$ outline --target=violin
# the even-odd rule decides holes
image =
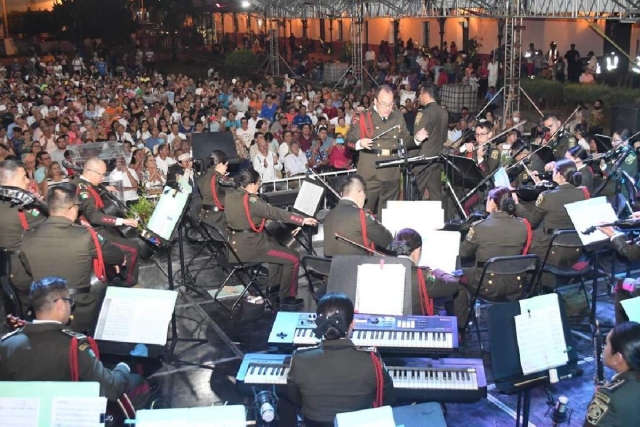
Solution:
[[[582,233],[586,235],[591,234],[596,231],[598,227],[609,227],[611,226],[616,227],[622,230],[628,230],[640,228],[640,219],[634,219],[630,218],[630,219],[619,220],[612,222],[589,227]]]

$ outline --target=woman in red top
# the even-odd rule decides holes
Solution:
[[[344,145],[344,139],[343,135],[338,133],[335,138],[334,142],[331,146],[328,151],[328,164],[330,168],[337,170],[344,170],[349,169],[353,166],[350,152]]]

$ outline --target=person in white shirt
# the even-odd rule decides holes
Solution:
[[[256,132],[256,128],[258,121],[263,120],[258,117],[258,111],[254,109],[250,109],[250,116],[248,120],[248,129],[255,133]]]
[[[125,133],[125,128],[123,124],[118,124],[116,128],[116,139],[117,141],[122,143],[126,141],[129,141],[133,146],[134,142],[133,139],[130,133],[126,132]]]
[[[157,168],[163,172],[166,177],[168,173],[169,167],[175,163],[175,160],[169,156],[169,144],[159,144],[157,149],[158,154],[156,157],[156,162]]]
[[[178,123],[173,123],[171,126],[171,132],[167,137],[167,143],[173,147],[173,143],[174,139],[179,138],[178,141],[185,140],[187,139],[185,135],[179,132],[179,127]]]
[[[117,167],[110,173],[108,180],[112,183],[122,182],[123,190],[122,197],[125,203],[132,202],[138,200],[139,198],[137,191],[139,183],[139,178],[136,172],[126,165],[124,158],[117,158]]]
[[[269,144],[262,138],[258,143],[258,152],[253,160],[254,169],[260,174],[262,181],[269,181],[278,179],[276,172],[282,170],[283,165],[279,161],[279,156],[275,153],[269,152]]]
[[[278,154],[280,158],[284,159],[286,155],[290,152],[290,147],[293,140],[293,135],[291,131],[288,130],[284,132],[283,137],[283,141],[280,145],[278,149]]]
[[[236,107],[238,112],[245,113],[248,111],[249,107],[249,100],[245,95],[242,91],[238,93],[238,97],[234,99],[233,103],[232,105]]]
[[[290,148],[290,153],[284,157],[284,166],[288,177],[304,174],[308,171],[308,160],[306,155],[300,148],[300,144],[296,141],[292,141]]]
[[[241,139],[247,148],[249,148],[253,139],[255,135],[255,127],[253,131],[249,128],[248,119],[244,116],[240,121],[240,128],[236,130],[236,137]]]
[[[60,165],[64,160],[64,153],[67,148],[67,141],[65,136],[61,136],[56,139],[55,146],[51,147],[48,151],[51,157],[52,161],[58,162]],[[64,168],[63,171],[66,175],[66,171]]]
[[[492,58],[488,65],[487,64],[488,72],[488,87],[492,86],[497,87],[498,76],[499,72],[500,64],[501,63],[497,62],[495,57],[492,57]]]

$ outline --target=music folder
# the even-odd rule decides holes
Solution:
[[[319,209],[325,190],[323,185],[319,180],[308,177],[301,181],[301,186],[294,203],[292,210],[297,214],[308,217],[315,217]]]
[[[488,321],[492,363],[496,388],[500,393],[511,394],[516,393],[529,386],[550,383],[550,375],[548,370],[526,374],[523,371],[515,319],[518,316],[528,314],[527,310],[534,310],[538,307],[539,301],[531,301],[522,305],[522,301],[514,301],[507,303],[492,305],[488,311]],[[558,298],[558,306],[564,341],[561,350],[566,352],[567,360],[565,364],[556,367],[558,378],[562,378],[575,373],[578,359],[566,314],[563,301]],[[553,297],[557,298],[557,294],[549,294]]]

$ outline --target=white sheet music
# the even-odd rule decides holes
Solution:
[[[358,266],[355,310],[359,313],[387,315],[402,315],[404,307],[404,293],[406,268],[400,264],[363,264]]]
[[[319,185],[315,185],[303,179],[301,187],[294,203],[294,209],[311,217],[315,216],[317,208],[324,192],[324,188]]]
[[[511,184],[507,173],[504,167],[500,167],[493,177],[493,179],[495,186],[500,186],[508,188],[510,188]]]
[[[39,420],[40,398],[14,398],[4,397],[0,399],[0,427],[14,427],[18,426],[23,427],[38,427]]]
[[[621,304],[626,314],[630,321],[640,322],[640,297],[635,297],[621,301]]]
[[[336,414],[334,427],[396,427],[391,406],[384,406],[382,407],[363,410],[352,412]]]
[[[552,293],[551,296],[537,297],[531,300],[539,300],[523,304],[526,309],[522,309],[523,305],[521,300],[521,314],[515,317],[516,331],[522,370],[525,375],[532,373],[545,371],[566,364],[568,360],[567,348],[557,295]]]
[[[51,427],[97,427],[105,425],[101,422],[101,415],[106,413],[107,398],[101,397],[84,398],[72,397],[59,397],[52,400]]]
[[[570,217],[575,228],[578,232],[581,241],[584,246],[593,243],[606,240],[608,236],[596,229],[592,234],[583,234],[583,232],[590,227],[595,226],[601,223],[608,223],[616,221],[617,217],[611,205],[606,201],[606,197],[599,197],[565,205],[567,212]]]
[[[100,340],[122,342],[162,345],[166,344],[168,327],[175,305],[178,292],[162,290],[131,288],[119,288],[109,287],[101,309],[96,330],[95,338]]]
[[[460,232],[456,231],[449,231],[433,230],[420,232],[421,236],[423,240],[422,253],[421,257],[419,261],[419,265],[428,267],[432,269],[440,269],[448,273],[452,273],[456,270],[461,238]]]
[[[218,406],[187,408],[161,409],[136,411],[136,427],[244,427],[246,424],[246,415],[244,406],[240,405],[231,405],[227,406]]]

